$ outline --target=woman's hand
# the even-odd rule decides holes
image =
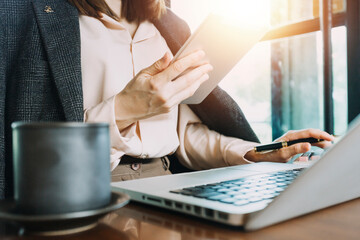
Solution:
[[[244,157],[249,160],[255,162],[265,161],[272,162],[288,162],[291,158],[297,154],[302,153],[309,151],[311,147],[311,143],[299,143],[287,147],[281,148],[281,149],[263,153],[252,150],[246,153]],[[305,129],[307,130],[294,131],[290,131],[281,137],[275,140],[275,142],[278,142],[294,140],[302,138],[308,138],[312,137],[318,139],[322,139],[326,140],[312,145],[317,146],[323,148],[329,147],[332,143],[330,142],[334,140],[333,136],[323,131],[316,129]]]
[[[166,53],[162,58],[149,67],[140,71],[134,79],[130,81],[124,89],[115,97],[115,112],[117,124],[119,128],[124,128],[141,119],[144,119],[156,115],[169,112],[180,103],[187,98],[193,95],[200,85],[205,81],[209,79],[208,73],[212,70],[212,66],[202,60],[206,54],[200,50],[192,53],[172,63],[170,54]],[[182,75],[185,70],[189,70]]]

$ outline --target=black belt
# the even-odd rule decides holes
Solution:
[[[126,155],[123,155],[121,159],[119,164],[127,164],[140,163],[145,164],[150,163],[156,160],[156,157],[155,159],[153,158],[137,158]]]
[[[167,156],[162,157],[158,158],[137,158],[126,155],[123,155],[121,159],[119,165],[126,165],[143,164],[147,164],[152,163],[159,160],[159,159],[162,161],[164,169],[166,170],[169,168],[169,164],[167,160],[166,161]]]

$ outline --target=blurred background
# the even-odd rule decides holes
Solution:
[[[214,13],[242,21],[252,21],[269,26],[270,30],[266,36],[239,62],[220,84],[237,102],[243,110],[250,123],[262,142],[269,142],[291,129],[318,128],[339,135],[343,134],[354,114],[349,116],[348,99],[354,99],[353,95],[348,96],[348,71],[348,56],[347,41],[351,36],[347,24],[349,17],[346,13],[347,5],[358,4],[355,0],[293,0],[171,0],[171,7],[173,11],[187,22],[193,32],[209,13]],[[332,13],[327,13],[331,16],[329,39],[324,39],[324,34],[321,30],[326,25],[322,21],[324,2],[331,3]],[[330,41],[330,58],[331,76],[324,72],[324,59],[328,58],[324,52]],[[358,75],[354,77],[359,79]]]

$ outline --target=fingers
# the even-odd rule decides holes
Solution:
[[[305,153],[311,149],[311,145],[308,143],[300,143],[287,147],[283,148],[277,151],[272,151],[268,153],[261,154],[259,155],[264,155],[257,158],[262,159],[262,161],[276,162],[280,162],[284,163],[289,161],[294,156],[297,154],[301,153]]]
[[[310,137],[319,139],[323,139],[326,140],[318,143],[314,143],[313,145],[321,148],[326,148],[331,146],[335,138],[331,135],[325,132],[318,129],[305,129],[307,130],[294,131],[290,131],[276,141],[289,141],[304,138],[310,138]]]
[[[248,152],[246,156],[245,156],[248,160],[256,162],[264,161],[267,162],[283,162],[281,163],[288,162],[294,156],[298,154],[307,152],[311,149],[311,145],[308,143],[298,143],[281,149],[264,153],[260,153],[252,151]]]
[[[290,131],[284,135],[284,136],[279,139],[281,141],[287,141],[294,140],[302,138],[309,138],[311,137],[319,139],[323,139],[327,141],[334,141],[334,137],[331,135],[325,132],[318,129],[305,129],[307,130],[294,131]]]
[[[171,97],[169,101],[171,105],[176,105],[180,103],[184,100],[193,95],[203,82],[204,82],[209,79],[209,75],[208,74],[204,74],[199,78],[194,83],[189,86]]]
[[[282,148],[278,150],[264,153],[255,153],[251,152],[247,155],[258,161],[284,162],[287,162],[294,156],[298,154],[307,152],[311,150],[311,143],[299,143],[286,147]],[[304,138],[309,138],[311,137],[319,139],[324,139],[325,141],[312,144],[319,147],[324,148],[330,147],[332,145],[331,141],[334,141],[334,137],[326,132],[316,129],[305,129],[307,130],[294,131],[290,131],[283,136],[276,140],[277,142],[282,141],[289,141]]]
[[[208,72],[214,68],[210,64],[206,64],[191,70],[184,75],[173,81],[168,82],[162,92],[166,93],[164,97],[168,101],[167,105],[169,106],[176,105],[180,103],[187,98],[193,95],[203,82],[209,79]]]
[[[188,88],[192,89],[192,88],[196,87],[195,91],[199,86],[200,86],[203,81],[200,80],[206,80],[209,78],[208,73],[213,70],[213,68],[210,64],[206,64],[201,66],[200,66],[188,72],[174,81],[170,82],[175,91],[175,92],[172,93],[175,94],[184,90]],[[203,76],[206,75],[206,77]]]
[[[316,146],[324,149],[332,146],[332,142],[326,141],[322,141],[324,142],[315,143],[317,144],[313,144],[311,145]]]
[[[295,144],[288,147],[283,148],[278,151],[277,150],[278,158],[278,159],[282,161],[282,162],[286,162],[288,161],[294,156],[301,153],[304,153],[311,150],[311,144],[307,143],[297,143],[299,144]]]
[[[171,61],[171,56],[169,52],[166,52],[164,56],[149,67],[143,70],[142,72],[150,75],[153,76],[161,72],[166,69],[169,65]]]
[[[185,70],[189,68],[198,66],[200,61],[201,62],[205,55],[204,51],[200,50],[199,50],[188,55],[174,62],[165,70],[160,74],[160,77],[165,80],[170,81],[174,80],[177,77],[182,74]]]

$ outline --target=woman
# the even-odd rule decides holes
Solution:
[[[8,45],[5,72],[7,81],[5,115],[5,143],[7,183],[6,190],[11,192],[11,160],[11,137],[10,124],[14,121],[84,121],[91,122],[104,121],[110,123],[111,139],[111,160],[113,180],[117,181],[150,176],[169,174],[167,155],[175,154],[182,164],[191,169],[202,169],[261,161],[275,161],[286,162],[291,156],[310,150],[310,144],[306,143],[299,144],[266,154],[258,154],[251,150],[256,144],[256,140],[236,105],[225,93],[217,88],[201,105],[190,107],[178,104],[191,95],[201,83],[207,80],[211,65],[201,61],[205,53],[197,51],[173,63],[170,52],[175,53],[184,42],[189,34],[187,26],[170,11],[165,12],[164,1],[148,0],[89,0],[85,1],[71,0],[71,4],[65,1],[50,1],[45,4],[38,1],[18,3],[14,0],[5,0],[9,2],[5,7],[16,5],[15,16],[7,15],[9,38],[17,36]],[[307,137],[322,138],[331,142],[332,137],[326,133],[318,130],[304,130],[285,134],[280,140],[289,140]],[[189,67],[193,70],[172,81]],[[330,142],[323,142],[318,146],[325,147]],[[219,116],[219,112],[226,114]]]

